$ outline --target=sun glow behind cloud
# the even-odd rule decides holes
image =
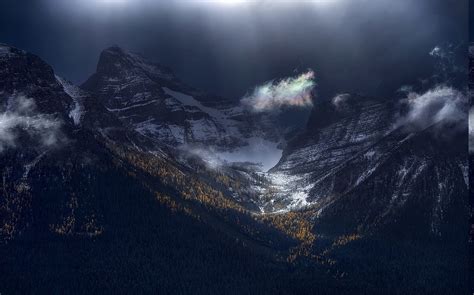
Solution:
[[[117,4],[124,3],[128,2],[128,0],[97,0],[97,2],[107,4]]]
[[[196,3],[200,4],[221,5],[227,5],[231,6],[256,4],[261,5],[284,4],[316,3],[337,3],[345,0],[270,0],[204,0],[175,0],[161,1],[133,0],[85,0],[83,1],[76,1],[85,5],[94,6],[103,6],[124,5],[124,4],[137,6],[135,5],[152,4],[152,3],[159,4],[189,4]]]
[[[240,5],[259,4],[265,5],[274,4],[289,4],[312,3],[334,3],[343,1],[341,0],[271,0],[273,1],[265,0],[186,0],[177,1],[180,2],[185,2],[204,3],[218,5],[236,6]]]
[[[91,5],[107,7],[122,6],[126,5],[130,5],[134,4],[133,1],[129,0],[88,0],[83,2],[88,2],[87,6],[88,5]]]
[[[105,11],[113,11],[120,10],[126,8],[139,7],[137,6],[142,5],[143,2],[135,0],[71,0],[66,3],[57,3],[57,1],[49,0],[52,6],[53,6],[60,11],[63,11],[67,9],[74,11],[79,14],[81,13],[94,14],[99,14]]]
[[[135,12],[144,11],[148,13],[169,9],[174,13],[179,13],[180,8],[197,8],[197,12],[208,10],[212,12],[216,9],[225,8],[231,8],[236,11],[251,11],[255,9],[259,10],[262,9],[266,10],[279,7],[286,9],[289,7],[299,7],[303,5],[308,5],[318,8],[322,8],[330,5],[328,4],[339,4],[344,3],[349,0],[158,0],[73,0],[58,3],[56,0],[45,0],[55,9],[61,11],[70,10],[79,15],[85,13],[90,15],[99,16],[107,15],[111,13],[122,16]]]

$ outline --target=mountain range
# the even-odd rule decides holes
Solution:
[[[104,50],[100,55],[96,72],[79,87],[56,75],[51,66],[37,56],[7,45],[0,45],[0,247],[0,293],[122,293],[126,290],[137,293],[210,294],[288,294],[403,293],[458,294],[469,291],[467,276],[467,241],[469,206],[468,125],[443,114],[455,114],[464,107],[463,93],[448,85],[433,85],[401,95],[409,99],[367,97],[359,94],[341,94],[333,98],[315,101],[304,129],[280,120],[282,114],[254,112],[238,101],[227,100],[186,85],[168,68],[116,46]],[[448,97],[460,97],[454,104],[444,99]]]

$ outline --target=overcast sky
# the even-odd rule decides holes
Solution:
[[[431,71],[430,50],[438,44],[466,42],[468,38],[468,0],[335,0],[326,2],[253,0],[249,3],[224,4],[218,1],[178,0],[28,0],[2,0],[0,6],[0,42],[10,44],[37,54],[53,65],[57,73],[74,82],[81,83],[94,71],[101,50],[114,44],[139,53],[170,67],[188,84],[227,97],[240,98],[256,86],[268,80],[290,76],[311,69],[316,73],[319,96],[326,97],[342,92],[356,92],[384,96],[400,86],[423,76]]]

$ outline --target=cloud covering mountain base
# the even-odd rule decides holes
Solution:
[[[51,147],[59,143],[61,135],[60,130],[61,125],[60,121],[51,115],[39,113],[37,112],[35,100],[20,95],[14,96],[8,99],[6,110],[0,114],[0,153],[8,148],[14,148],[18,146],[19,142],[19,137],[24,134],[37,143],[39,147]]]

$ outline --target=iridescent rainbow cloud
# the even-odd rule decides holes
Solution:
[[[317,84],[314,82],[315,74],[311,69],[309,71],[298,76],[286,78],[281,80],[273,81],[268,82],[260,86],[256,87],[250,95],[246,95],[241,101],[242,104],[249,107],[256,112],[261,112],[270,111],[281,108],[283,106],[308,107],[313,105],[311,92]]]

